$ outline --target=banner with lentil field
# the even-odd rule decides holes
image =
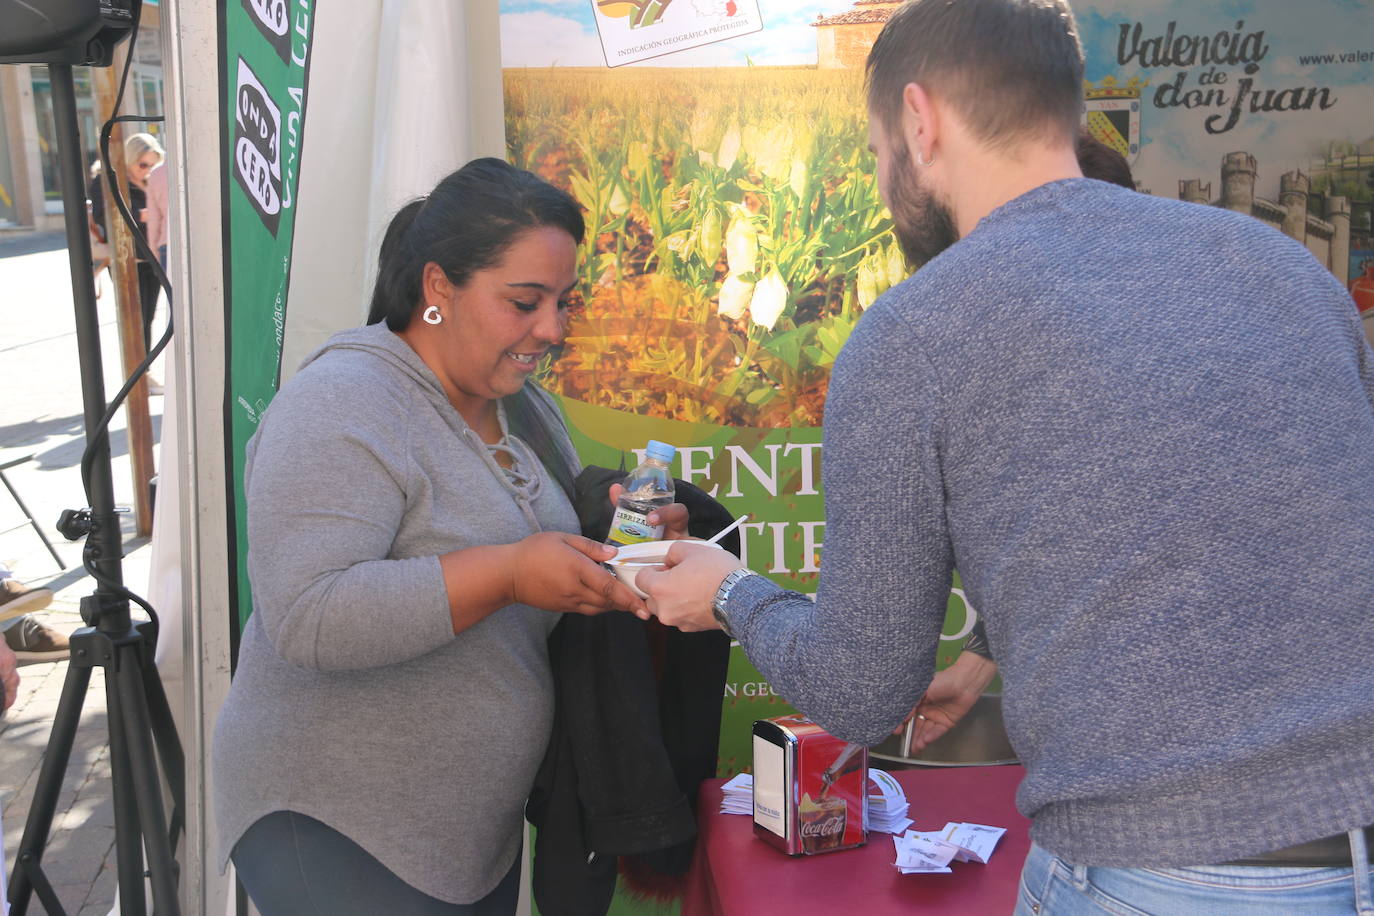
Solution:
[[[867,141],[861,70],[868,50],[897,3],[881,0],[501,0],[508,156],[572,193],[585,206],[589,230],[582,254],[580,298],[566,352],[544,380],[561,398],[585,462],[633,465],[650,436],[679,446],[676,474],[706,487],[735,514],[749,513],[743,539],[749,566],[794,589],[814,590],[824,539],[819,429],[830,367],[864,308],[907,274],[876,189]],[[1350,288],[1374,340],[1374,0],[1240,0],[1220,6],[1179,0],[1087,0],[1073,3],[1087,60],[1083,126],[1128,159],[1138,190],[1246,212],[1297,239]],[[726,687],[720,773],[748,768],[748,721],[787,710],[736,647]],[[953,590],[939,663],[949,664],[976,615]]]
[[[565,352],[542,381],[560,397],[584,463],[633,467],[650,437],[678,446],[674,474],[707,489],[734,514],[751,516],[743,528],[744,560],[789,589],[814,592],[825,534],[821,481],[821,423],[830,368],[863,309],[906,272],[877,190],[866,131],[860,69],[818,66],[818,48],[827,37],[816,16],[837,11],[834,0],[591,2],[501,0],[508,156],[570,192],[585,206],[588,231],[581,253],[580,295]],[[751,721],[791,711],[735,645],[725,688],[719,774],[749,770]],[[952,660],[971,621],[956,595],[943,661]],[[626,63],[620,53],[628,47],[647,59]],[[862,27],[868,42],[880,25]]]

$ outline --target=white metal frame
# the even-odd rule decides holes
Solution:
[[[210,798],[209,748],[215,717],[228,692],[230,676],[229,581],[224,422],[224,300],[222,251],[218,27],[216,3],[175,1],[162,4],[162,38],[170,201],[169,263],[175,326],[169,372],[174,372],[181,443],[174,454],[164,452],[163,461],[179,461],[183,489],[179,502],[182,538],[183,646],[186,692],[179,699],[186,764],[186,834],[180,859],[183,912],[197,914],[225,913],[233,898],[231,878],[220,874],[214,847]]]

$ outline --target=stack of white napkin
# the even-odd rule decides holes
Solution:
[[[880,769],[870,768],[868,772],[869,778],[869,791],[865,815],[865,829],[899,835],[913,823],[907,816],[909,805],[902,787],[892,775]],[[752,774],[740,773],[723,785],[723,797],[720,809],[722,814],[752,815]]]

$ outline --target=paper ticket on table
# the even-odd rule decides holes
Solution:
[[[746,773],[739,773],[728,781],[722,785],[722,790],[728,792],[739,790],[751,790],[753,782],[752,774]]]
[[[906,795],[900,783],[889,773],[880,769],[870,767],[868,771],[869,778],[878,788],[881,795],[888,803],[894,807],[906,802]]]
[[[906,867],[898,866],[899,872],[904,875],[917,874],[951,874],[953,870],[949,867]]]
[[[1006,829],[969,823],[952,822],[946,824],[940,835],[944,842],[959,848],[959,861],[972,861],[983,864],[987,863]]]
[[[948,867],[959,849],[941,840],[938,835],[908,830],[903,836],[893,838],[896,852],[895,866],[904,873],[948,873],[952,870]]]
[[[753,779],[751,774],[740,773],[722,785],[723,793],[720,811],[724,814],[752,815],[753,811],[752,789]]]
[[[912,824],[912,820],[906,816],[909,806],[903,787],[886,771],[869,767],[868,774],[871,783],[865,805],[865,828],[900,835]],[[879,794],[872,794],[875,786]]]
[[[871,829],[896,835],[900,834],[908,828],[914,823],[912,819],[904,816],[900,816],[893,820],[875,826]]]

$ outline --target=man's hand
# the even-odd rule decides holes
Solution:
[[[898,733],[915,717],[916,723],[907,753],[914,756],[945,734],[968,712],[997,674],[997,664],[970,651],[963,651],[951,666],[936,674],[924,695],[912,712],[893,733]]]
[[[0,713],[8,709],[15,701],[19,684],[19,679],[16,656],[6,643],[0,638]]]
[[[671,540],[686,539],[690,537],[688,533],[689,514],[686,506],[680,503],[673,503],[648,513],[647,522],[650,526],[664,525],[663,540]],[[609,498],[614,508],[624,491],[623,485],[616,483],[609,488]]]
[[[727,551],[705,546],[692,546],[692,541],[685,540],[669,549],[663,569],[646,569],[638,573],[636,580],[638,586],[649,595],[648,608],[663,623],[687,632],[720,629],[712,613],[712,600],[721,582],[729,572],[742,567],[741,561]]]

